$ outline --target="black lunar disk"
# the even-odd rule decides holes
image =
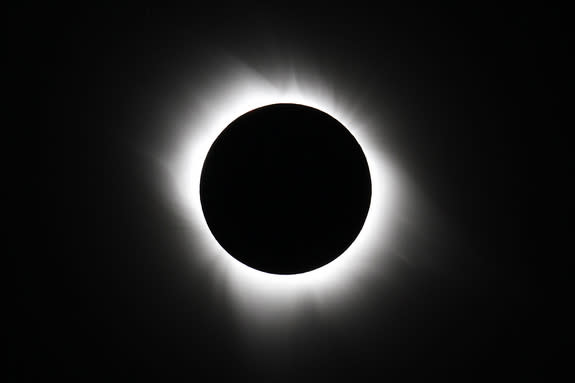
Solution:
[[[254,269],[275,274],[293,274],[307,272],[327,264],[343,253],[353,242],[361,230],[369,210],[371,195],[371,181],[368,165],[362,149],[350,132],[334,118],[319,110],[298,104],[273,104],[250,111],[233,121],[217,138],[210,149],[203,166],[200,185],[200,194],[203,212],[211,232],[222,247],[237,260]]]

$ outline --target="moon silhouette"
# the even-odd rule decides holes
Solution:
[[[206,223],[218,243],[233,257],[249,267],[272,274],[295,274],[307,272],[324,266],[343,254],[360,233],[368,213],[371,199],[371,179],[368,164],[362,149],[354,137],[339,121],[318,109],[298,104],[273,104],[250,111],[236,119],[219,135],[210,148],[203,165],[200,182],[200,199]]]

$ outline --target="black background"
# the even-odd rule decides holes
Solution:
[[[511,367],[520,370],[570,362],[567,269],[562,265],[567,254],[556,247],[565,237],[559,227],[562,219],[543,213],[569,209],[563,202],[559,179],[569,176],[554,165],[569,162],[560,147],[567,126],[559,117],[565,107],[561,92],[566,86],[567,18],[559,8],[422,8],[380,9],[352,4],[346,7],[291,5],[256,7],[194,6],[184,9],[136,8],[21,8],[7,14],[6,78],[15,142],[5,142],[16,188],[8,188],[25,201],[18,206],[18,250],[8,257],[19,265],[6,270],[7,318],[12,319],[4,332],[11,357],[5,361],[16,375],[53,373],[91,375],[110,371],[200,374],[202,370],[232,378],[309,376],[312,371],[324,377],[369,375],[387,367]],[[161,97],[182,64],[201,73],[202,56],[213,51],[230,53],[261,67],[258,56],[269,46],[308,57],[345,80],[350,73],[364,81],[368,109],[384,109],[400,128],[386,131],[393,153],[438,214],[458,229],[439,250],[418,248],[417,238],[410,241],[414,252],[441,251],[442,274],[427,265],[407,264],[398,272],[391,293],[375,291],[369,299],[371,307],[346,326],[334,329],[311,321],[275,353],[247,358],[225,303],[212,301],[207,291],[208,277],[196,276],[185,294],[174,280],[185,278],[173,256],[188,251],[173,231],[173,218],[157,192],[158,171],[141,159],[132,145],[142,130],[161,137],[142,116],[153,114],[142,100]],[[551,228],[556,238],[541,245],[540,238]],[[384,295],[394,302],[390,306],[377,300]]]

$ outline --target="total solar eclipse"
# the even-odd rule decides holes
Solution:
[[[339,257],[353,242],[360,232],[367,216],[371,199],[371,179],[368,164],[362,149],[354,137],[339,121],[318,109],[298,104],[273,104],[250,111],[233,121],[214,141],[204,161],[200,181],[200,197],[202,209],[210,231],[221,246],[237,260],[254,269],[273,274],[299,274],[319,268]]]

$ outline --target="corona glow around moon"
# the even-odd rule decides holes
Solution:
[[[198,84],[190,84],[194,92],[204,94],[203,100],[192,100],[178,120],[172,153],[164,159],[169,176],[169,194],[172,198],[174,208],[186,223],[190,241],[191,272],[209,273],[213,278],[216,289],[224,289],[242,318],[272,327],[296,318],[304,306],[312,302],[321,308],[336,308],[360,294],[366,280],[381,275],[386,255],[403,198],[401,178],[381,146],[377,131],[383,128],[377,120],[354,112],[353,100],[348,100],[345,89],[338,88],[334,79],[327,79],[304,70],[287,70],[283,76],[275,67],[274,75],[266,76],[236,62],[230,62],[222,74],[213,73]],[[233,120],[251,110],[275,103],[292,103],[305,105],[324,111],[339,121],[353,134],[365,153],[372,178],[372,196],[371,205],[363,229],[349,248],[335,260],[321,268],[300,274],[288,275],[268,274],[248,267],[227,254],[212,235],[204,219],[199,196],[200,175],[205,158],[214,140]]]

